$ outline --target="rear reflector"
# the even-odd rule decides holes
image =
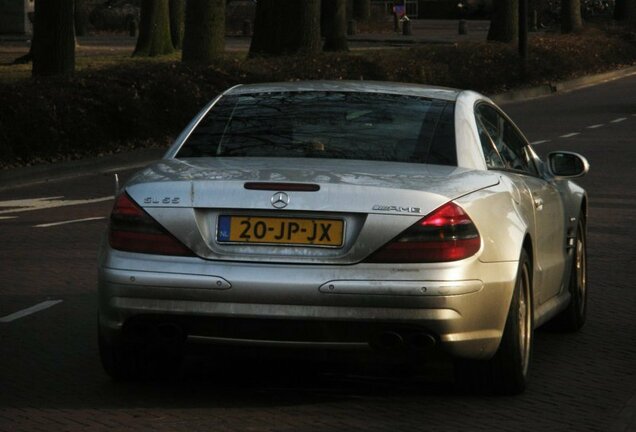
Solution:
[[[131,252],[163,255],[184,256],[194,256],[193,252],[174,237],[132,200],[126,193],[122,193],[117,199],[110,217],[109,234],[109,244],[114,249]]]
[[[456,204],[449,202],[431,213],[406,230],[399,236],[381,248],[369,257],[365,262],[378,263],[418,263],[454,261],[468,258],[479,251],[481,244],[480,236],[473,222],[461,207]]]

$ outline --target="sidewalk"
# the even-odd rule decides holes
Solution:
[[[381,33],[359,33],[353,36],[349,36],[348,41],[353,42],[378,43],[392,45],[396,45],[420,43],[453,43],[465,41],[477,42],[486,41],[490,21],[484,20],[466,20],[467,34],[463,35],[459,35],[459,24],[460,20],[436,20],[414,19],[410,21],[411,25],[412,35],[406,36],[400,33],[391,32],[393,23],[387,23],[387,32]]]
[[[381,31],[372,33],[362,32],[348,37],[350,49],[355,50],[376,47],[387,47],[406,46],[419,43],[426,44],[451,44],[461,42],[481,42],[486,41],[490,21],[484,20],[466,20],[467,34],[460,35],[458,29],[460,20],[438,20],[414,19],[411,22],[412,35],[408,36],[393,31],[393,22],[387,20],[385,28]],[[76,57],[86,57],[95,55],[108,56],[127,55],[133,52],[137,39],[122,33],[89,35],[78,37],[78,45],[76,51]],[[30,35],[10,35],[0,34],[0,63],[10,63],[18,57],[27,53],[30,45]],[[248,52],[251,41],[251,37],[236,35],[228,35],[225,39],[225,49],[229,52]]]
[[[458,30],[459,26],[459,20],[438,20],[414,19],[410,21],[411,25],[412,35],[404,36],[401,31],[397,33],[393,31],[393,25],[392,21],[387,21],[384,31],[371,33],[365,32],[360,32],[352,36],[348,36],[348,40],[353,43],[361,42],[386,44],[439,43],[452,43],[464,41],[485,41],[490,24],[489,20],[466,20],[467,35],[460,35]],[[134,46],[137,38],[121,33],[104,34],[81,36],[77,38],[80,46],[109,47],[114,46],[119,47]],[[29,44],[32,35],[22,35],[0,34],[0,44],[21,46]],[[235,35],[228,35],[225,42],[242,40],[246,50],[249,46],[250,37]]]

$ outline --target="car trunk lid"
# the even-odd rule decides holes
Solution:
[[[447,202],[474,191],[497,184],[499,178],[486,171],[474,171],[447,166],[350,160],[271,158],[207,158],[184,160],[162,160],[152,165],[131,180],[126,190],[149,214],[203,258],[295,262],[345,263],[357,262],[432,211]],[[241,242],[223,242],[219,232],[220,225],[232,217],[292,220],[297,217],[310,225],[324,219],[343,221],[343,240],[341,245],[246,244]],[[295,190],[299,184],[305,190]]]

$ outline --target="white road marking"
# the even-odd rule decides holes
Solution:
[[[536,145],[546,143],[551,141],[549,140],[540,140],[536,141],[529,143],[532,145]]]
[[[87,204],[101,202],[114,199],[114,196],[108,196],[99,198],[80,200],[63,200],[62,197],[49,197],[29,199],[20,200],[0,201],[0,208],[5,207],[5,210],[0,210],[0,214],[5,214],[32,211],[50,208]]]
[[[57,304],[62,302],[62,300],[49,300],[40,303],[33,306],[11,314],[0,318],[0,323],[6,323],[14,321],[27,316],[41,311],[49,308]]]
[[[14,216],[0,216],[0,220],[4,220],[15,219],[18,217]]]
[[[78,219],[58,222],[35,225],[33,226],[39,228],[44,228],[58,226],[68,224],[83,222],[89,221],[100,220],[105,219],[105,217],[92,217],[88,218]]]
[[[560,138],[569,138],[580,134],[580,132],[573,132],[575,133],[570,133],[560,136]]]
[[[594,129],[599,128],[604,126],[604,124],[596,124],[594,125],[588,126],[587,129]]]
[[[609,122],[612,123],[617,123],[627,120],[627,118],[623,117],[622,118],[618,118],[611,121]]]

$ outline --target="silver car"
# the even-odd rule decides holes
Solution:
[[[586,229],[587,199],[585,191],[569,179],[583,175],[590,169],[585,158],[570,152],[553,152],[542,162],[514,123],[490,99],[475,92],[396,83],[317,81],[236,86],[224,92],[205,107],[184,130],[163,158],[135,175],[118,193],[99,259],[99,342],[103,367],[114,378],[129,379],[176,366],[186,343],[291,348],[343,349],[412,355],[436,348],[455,358],[456,382],[462,386],[502,394],[520,393],[526,386],[534,329],[550,320],[563,329],[578,330],[586,316]]]

